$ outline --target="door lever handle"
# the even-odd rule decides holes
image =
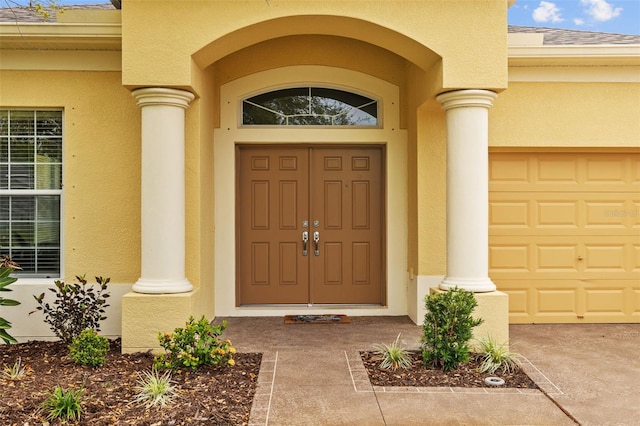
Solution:
[[[315,256],[319,256],[320,252],[319,251],[319,245],[320,235],[319,231],[314,231],[313,237],[314,243],[314,254]]]
[[[303,249],[302,254],[303,256],[307,256],[308,252],[307,249],[307,245],[309,237],[308,231],[303,231],[302,236]]]

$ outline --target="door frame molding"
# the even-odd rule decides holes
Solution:
[[[305,308],[305,313],[311,314],[322,313],[335,308],[348,315],[407,315],[408,308],[407,244],[408,240],[407,157],[407,131],[399,128],[399,87],[367,74],[350,70],[323,66],[292,66],[263,71],[230,82],[220,87],[220,127],[214,130],[214,184],[215,220],[215,315],[220,316],[277,316],[300,311],[301,306],[236,306],[236,168],[235,153],[237,144],[321,145],[328,144],[353,145],[385,145],[384,177],[386,232],[384,236],[386,267],[386,306],[348,306],[340,305]],[[238,122],[241,102],[248,94],[301,84],[330,86],[370,94],[379,100],[381,107],[382,126],[378,128],[261,128],[241,127]]]

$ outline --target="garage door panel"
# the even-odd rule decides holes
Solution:
[[[584,314],[585,318],[592,316],[601,316],[606,315],[622,317],[626,315],[625,296],[626,292],[624,287],[611,288],[607,288],[606,283],[602,283],[602,287],[596,283],[592,283],[593,287],[585,288],[585,297],[586,301]]]
[[[596,322],[618,322],[637,321],[640,317],[640,286],[637,280],[514,280],[496,280],[499,289],[509,295],[509,314],[511,323]]]
[[[577,186],[580,182],[580,162],[578,158],[562,155],[550,156],[541,157],[537,159],[533,159],[532,164],[536,173],[534,175],[535,183],[540,184],[567,184]]]
[[[635,229],[635,235],[640,235],[640,202],[633,200],[635,194],[627,193],[598,194],[570,193],[541,194],[528,192],[518,193],[493,192],[491,196],[489,207],[489,226],[491,235],[571,235],[630,235],[631,230]]]
[[[489,272],[496,285],[510,296],[510,321],[516,323],[539,322],[640,322],[640,156],[636,153],[496,153],[490,155],[489,250]]]
[[[577,259],[580,248],[578,244],[566,242],[552,242],[548,243],[540,243],[536,244],[536,253],[537,263],[533,269],[534,273],[568,273],[575,274],[579,272]]]

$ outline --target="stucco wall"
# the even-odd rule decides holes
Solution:
[[[265,40],[295,34],[314,34],[337,35],[362,40],[399,53],[426,70],[444,56],[444,83],[445,88],[478,87],[499,89],[506,86],[507,70],[506,53],[506,2],[502,0],[464,1],[435,0],[431,1],[409,2],[398,0],[374,1],[305,1],[283,0],[267,2],[261,0],[243,1],[176,2],[128,0],[122,12],[123,32],[123,83],[128,86],[161,86],[190,87],[192,67],[204,68],[237,49]]]
[[[511,82],[508,89],[499,95],[490,113],[489,146],[498,147],[640,147],[640,84],[630,82],[624,83],[570,82]]]
[[[102,330],[108,336],[118,336],[121,331],[121,296],[127,292],[140,275],[140,112],[129,92],[121,84],[121,74],[117,72],[23,71],[2,71],[0,75],[2,86],[0,93],[0,108],[60,108],[64,110],[63,169],[63,250],[62,279],[71,282],[74,276],[86,274],[89,282],[93,282],[93,276],[99,275],[111,278],[110,305]],[[12,285],[14,298],[20,301],[21,305],[7,310],[3,315],[14,324],[10,333],[21,340],[52,335],[40,313],[26,315],[37,305],[31,296],[45,292],[49,301],[53,301],[53,294],[47,291],[57,276],[50,279],[20,279]]]
[[[64,237],[63,254],[64,258],[63,269],[66,279],[81,274],[110,276],[113,282],[132,283],[140,276],[140,112],[129,92],[122,87],[120,72],[3,71],[1,75],[2,85],[0,104],[3,108],[60,108],[64,109],[63,172]]]

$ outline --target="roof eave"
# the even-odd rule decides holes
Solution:
[[[103,23],[0,23],[0,43],[3,49],[76,50],[121,50],[122,40],[122,24]]]
[[[609,66],[622,65],[626,66],[633,65],[640,66],[640,45],[563,45],[541,46],[508,46],[508,53],[509,65],[518,66],[547,66],[558,65]]]

